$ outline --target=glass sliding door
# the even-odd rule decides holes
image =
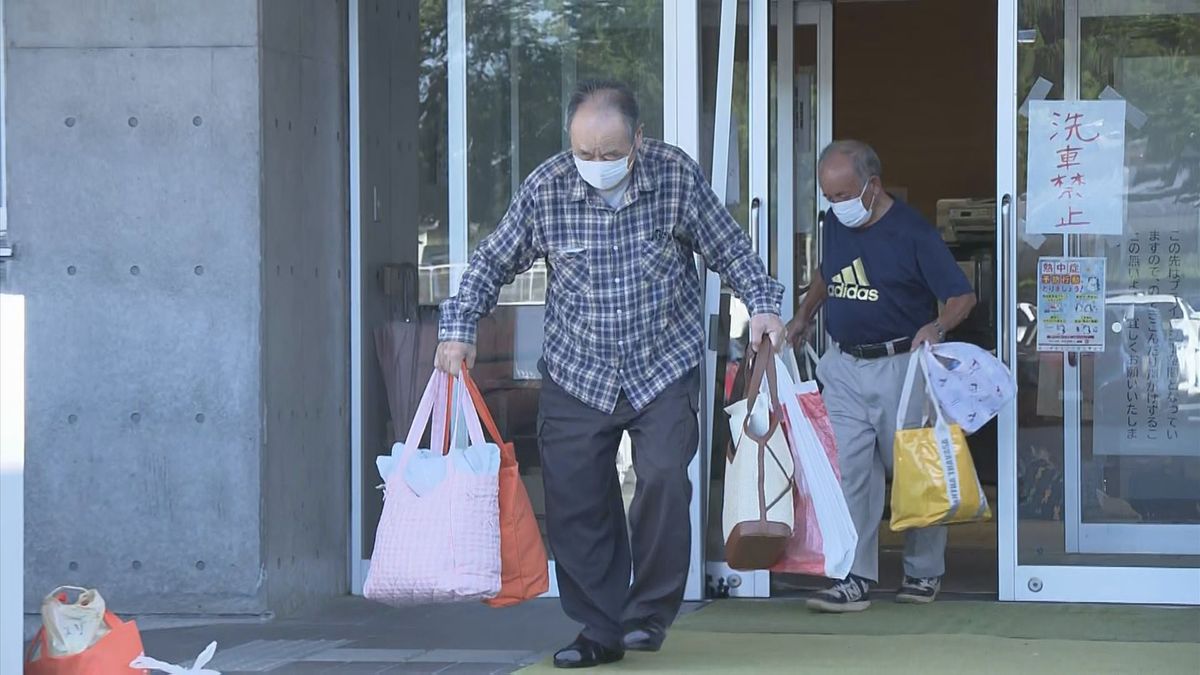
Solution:
[[[696,10],[685,0],[610,0],[600,3],[559,0],[440,0],[432,2],[351,3],[352,127],[354,298],[354,495],[353,550],[355,591],[361,590],[382,505],[374,459],[406,433],[416,400],[409,390],[428,377],[436,344],[437,305],[454,292],[469,255],[500,221],[521,181],[544,160],[570,147],[564,119],[568,100],[577,83],[586,79],[614,79],[627,83],[639,98],[646,136],[676,143],[688,129],[696,136],[697,93],[665,78],[696,78],[695,45],[685,40],[696,33]],[[546,267],[540,262],[502,290],[498,309],[479,324],[479,357],[474,374],[503,435],[515,444],[522,474],[544,533],[544,502],[535,426],[541,381],[536,365],[542,351]],[[631,445],[626,437],[615,466],[628,504],[635,486]],[[688,598],[702,597],[700,548],[697,544]],[[693,504],[693,530],[700,529],[699,490]]]
[[[1001,208],[1001,352],[1018,376],[1019,398],[1002,420],[1001,595],[1003,599],[1164,603],[1200,603],[1200,356],[1200,173],[1200,121],[1195,117],[1200,95],[1200,0],[1005,0],[1000,2],[998,192]],[[1123,144],[1114,157],[1119,205],[1081,216],[1088,178],[1075,165],[1082,148],[1099,130],[1069,125],[1070,112],[1060,118],[1067,143],[1057,150],[1065,185],[1052,184],[1067,210],[1059,232],[1045,232],[1037,208],[1029,206],[1046,188],[1026,173],[1030,155],[1052,138],[1034,118],[1040,101],[1124,101]],[[1097,315],[1096,351],[1050,351],[1039,347],[1057,327],[1053,295],[1038,292],[1047,257],[1095,258],[1105,269],[1104,296]],[[1071,232],[1074,217],[1116,224],[1113,233]]]
[[[790,317],[808,284],[817,261],[819,229],[816,155],[829,138],[832,115],[830,69],[832,10],[830,3],[757,0],[700,0],[701,43],[702,163],[714,188],[736,220],[743,225],[770,271],[785,287],[784,315]],[[769,573],[735,573],[724,564],[721,514],[725,452],[730,436],[725,407],[742,397],[744,374],[740,367],[746,354],[749,318],[745,306],[710,272],[706,284],[706,309],[710,317],[705,409],[708,414],[708,464],[705,536],[708,584],[711,594],[766,598],[770,593]]]

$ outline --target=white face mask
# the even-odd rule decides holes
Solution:
[[[863,204],[862,198],[870,183],[868,180],[859,196],[855,198],[831,204],[832,210],[842,224],[849,228],[859,228],[868,221],[871,215],[871,210]],[[874,196],[871,205],[873,209]]]
[[[592,161],[580,159],[578,156],[574,156],[575,165],[582,179],[599,190],[608,190],[614,188],[624,180],[631,170],[630,157],[607,161]]]

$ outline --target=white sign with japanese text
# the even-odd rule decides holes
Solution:
[[[1077,351],[1104,352],[1105,336],[1103,325],[1105,306],[1105,258],[1087,257],[1040,257],[1038,264],[1038,305],[1037,350],[1056,352]]]
[[[1117,235],[1124,231],[1126,190],[1124,176],[1126,103],[1121,100],[1097,101],[1029,101],[1028,179],[1026,229],[1027,233]]]

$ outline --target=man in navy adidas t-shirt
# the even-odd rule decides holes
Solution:
[[[817,611],[846,612],[868,609],[870,586],[878,581],[878,531],[884,508],[886,476],[891,473],[893,436],[898,425],[897,412],[911,350],[925,342],[936,343],[968,316],[976,301],[972,288],[935,228],[915,210],[885,193],[881,182],[881,162],[873,149],[857,140],[831,143],[821,154],[818,171],[821,188],[831,205],[825,220],[822,262],[810,289],[789,326],[789,336],[795,343],[807,336],[813,315],[823,304],[828,332],[836,346],[828,350],[817,368],[837,442],[843,490],[860,538],[850,576],[810,599],[809,606]],[[945,570],[946,529],[940,527],[908,531],[904,558],[905,580],[896,599],[909,603],[929,603],[936,598]],[[918,415],[925,398],[917,390],[910,410]]]

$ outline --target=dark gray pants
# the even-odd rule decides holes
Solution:
[[[560,597],[565,614],[584,625],[583,635],[611,648],[621,645],[624,623],[646,620],[665,630],[672,623],[680,607],[689,568],[691,537],[689,510],[692,488],[687,471],[698,445],[698,373],[694,371],[672,385],[642,410],[635,410],[623,395],[611,415],[588,406],[551,381],[543,369],[539,422],[539,433],[549,541],[554,556]],[[630,510],[628,530],[615,461],[623,432],[630,433],[637,484]]]

